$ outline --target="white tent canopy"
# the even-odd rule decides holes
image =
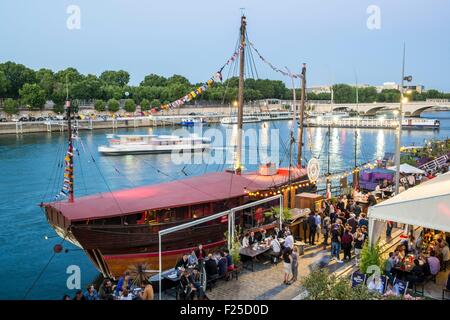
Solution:
[[[369,218],[369,230],[371,242],[375,242],[382,226],[376,220],[391,221],[449,232],[450,232],[450,172],[449,172],[407,190],[381,203],[369,208],[368,216]]]
[[[404,163],[400,165],[400,171],[401,173],[412,174],[425,174],[425,171],[415,167],[406,163]],[[396,166],[392,166],[390,167],[387,168],[391,170],[396,170]]]

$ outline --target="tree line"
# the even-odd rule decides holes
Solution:
[[[84,75],[74,68],[68,68],[56,72],[43,68],[36,71],[23,65],[9,61],[0,64],[0,100],[5,111],[10,114],[18,113],[19,106],[24,106],[31,110],[43,110],[46,101],[53,101],[55,113],[63,113],[66,94],[72,100],[95,100],[94,106],[97,111],[107,111],[115,112],[120,109],[120,100],[124,99],[123,108],[128,112],[134,112],[139,104],[143,112],[154,108],[158,110],[163,105],[180,98],[196,88],[202,84],[197,83],[193,84],[184,76],[176,75],[167,78],[156,74],[148,74],[138,86],[129,86],[130,74],[124,70],[114,71],[105,71],[99,76],[90,74]],[[245,82],[244,100],[249,101],[271,98],[280,99],[292,99],[292,90],[279,80],[259,79],[247,78]],[[221,83],[216,83],[208,90],[203,93],[197,100],[224,103],[230,103],[237,99],[238,89],[238,77],[232,77]],[[398,102],[400,97],[398,90],[386,90],[377,94],[375,87],[359,88],[359,102]],[[356,101],[356,88],[343,84],[337,84],[333,86],[334,92],[334,102],[339,103],[351,103]],[[413,93],[412,99],[420,101],[429,98],[450,98],[450,94],[442,93],[436,90],[430,90],[425,93]],[[310,92],[307,96],[308,100],[331,100],[331,95],[326,93],[316,94]],[[296,97],[300,97],[299,89]]]

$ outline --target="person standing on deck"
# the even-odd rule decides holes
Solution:
[[[393,221],[387,221],[386,224],[386,239],[389,240],[391,239],[392,230],[394,225]]]
[[[311,213],[308,218],[308,220],[307,220],[310,232],[309,233],[309,243],[310,245],[314,245],[315,243],[316,223],[316,219],[313,213]]]
[[[289,279],[292,272],[291,259],[291,254],[290,256],[291,250],[289,247],[286,247],[283,252],[283,256],[284,272],[284,279],[283,284],[289,285]]]
[[[292,274],[292,278],[289,282],[289,284],[291,284],[297,281],[298,273],[298,256],[299,258],[298,252],[298,248],[296,247],[294,247],[291,253],[291,262]]]
[[[321,240],[320,239],[320,234],[322,222],[321,216],[319,212],[317,211],[315,214],[316,231],[317,237],[317,241]]]
[[[342,262],[344,261],[340,260],[341,240],[342,235],[341,234],[341,229],[339,224],[340,220],[338,220],[338,222],[332,225],[331,238],[332,244],[331,253],[332,257],[336,257],[337,262],[340,263],[344,263]]]
[[[324,250],[328,249],[326,248],[328,244],[328,239],[330,234],[331,224],[331,220],[329,216],[327,215],[326,215],[323,220],[323,224],[322,231],[324,238],[323,246],[323,250]]]

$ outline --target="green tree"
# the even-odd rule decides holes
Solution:
[[[71,96],[72,96],[78,99],[83,99],[87,100],[92,99],[101,99],[103,94],[102,89],[102,82],[94,75],[88,75],[82,80],[72,85],[70,92]]]
[[[57,113],[55,114],[60,114],[64,113],[64,104],[62,103],[54,103],[53,108],[53,112]]]
[[[165,77],[154,74],[150,74],[150,75],[145,76],[144,80],[140,83],[140,86],[159,87],[165,86],[167,84],[167,80]]]
[[[354,103],[356,99],[356,94],[354,88],[346,84],[337,84],[333,86],[334,98],[334,102],[337,103]]]
[[[115,99],[111,99],[107,101],[108,111],[114,113],[118,111],[119,111],[120,106],[118,101]]]
[[[101,100],[96,100],[94,104],[94,109],[99,112],[104,112],[106,109],[106,105],[105,101]]]
[[[126,111],[131,113],[136,111],[136,107],[135,103],[133,99],[126,99],[124,105],[125,112]]]
[[[0,71],[2,71],[7,80],[9,84],[7,88],[6,97],[17,98],[19,97],[19,90],[26,84],[31,84],[35,83],[35,74],[34,70],[28,68],[21,64],[17,64],[9,61],[0,65]]]
[[[160,100],[156,99],[155,99],[151,101],[151,106],[152,108],[156,108],[156,109],[160,107],[161,105],[161,104]]]
[[[39,85],[35,84],[30,84],[26,83],[19,91],[19,93],[21,100],[23,104],[28,106],[32,109],[36,110],[39,109],[43,109],[44,106],[46,101],[45,96],[46,96],[45,91]]]
[[[4,101],[3,106],[4,111],[9,115],[18,114],[19,110],[19,106],[18,101],[11,98],[9,98]]]
[[[114,99],[118,100],[122,98],[124,94],[124,91],[122,87],[115,85],[102,85],[100,89],[102,93],[102,99],[107,100],[114,98]]]
[[[46,99],[49,100],[52,98],[52,94],[55,86],[55,78],[52,70],[42,68],[36,72],[36,81],[39,86],[45,90],[46,95]]]
[[[359,267],[362,273],[366,273],[368,268],[371,266],[378,266],[382,272],[383,269],[384,271],[384,260],[382,259],[381,252],[381,248],[379,244],[379,241],[374,245],[369,244],[369,241],[366,241],[361,252],[361,257],[359,265]]]
[[[168,78],[167,81],[167,85],[181,84],[182,85],[189,86],[191,85],[189,81],[186,77],[180,75],[174,74],[174,75]]]
[[[395,89],[384,89],[386,90],[382,90],[381,95],[385,96],[384,97],[384,100],[379,100],[377,101],[386,102],[399,102],[400,100],[400,91]]]
[[[80,74],[77,69],[70,67],[71,68],[67,68],[64,70],[59,71],[54,75],[57,82],[61,83],[66,84],[66,79],[69,84],[73,84],[82,80],[84,76]]]
[[[426,97],[429,99],[439,99],[443,97],[443,94],[437,90],[433,89],[431,89],[426,92]]]
[[[4,72],[0,70],[0,98],[5,97],[9,91],[10,83],[6,76]]]
[[[128,84],[129,80],[130,80],[130,76],[128,72],[121,70],[117,71],[104,71],[100,76],[100,80],[101,80],[110,85],[114,85],[122,87]]]
[[[377,91],[375,87],[368,87],[364,88],[359,88],[358,90],[358,94],[359,102],[364,103],[371,103],[377,101]]]
[[[150,104],[149,100],[148,100],[144,98],[140,103],[141,112],[142,111],[148,111],[150,108]]]

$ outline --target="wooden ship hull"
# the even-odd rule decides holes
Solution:
[[[287,172],[280,169],[276,176],[260,176],[256,174],[242,175],[226,172],[212,173],[197,177],[160,184],[77,198],[74,202],[56,202],[43,204],[48,222],[62,238],[83,249],[94,265],[105,277],[118,278],[132,265],[146,263],[148,268],[157,272],[159,268],[159,244],[158,231],[211,215],[257,200],[248,194],[264,193],[285,186]],[[175,263],[184,253],[188,253],[201,243],[207,252],[214,252],[226,246],[225,233],[228,229],[227,219],[221,218],[163,236],[161,243],[162,266],[164,270],[174,267]],[[244,220],[244,212],[236,212],[236,224],[249,230],[253,226]],[[291,173],[292,181],[305,181],[305,172],[301,169],[293,169]],[[273,206],[279,206],[276,201],[262,207],[268,210]],[[275,224],[268,222],[265,228],[271,228]],[[254,213],[250,210],[246,215]]]

